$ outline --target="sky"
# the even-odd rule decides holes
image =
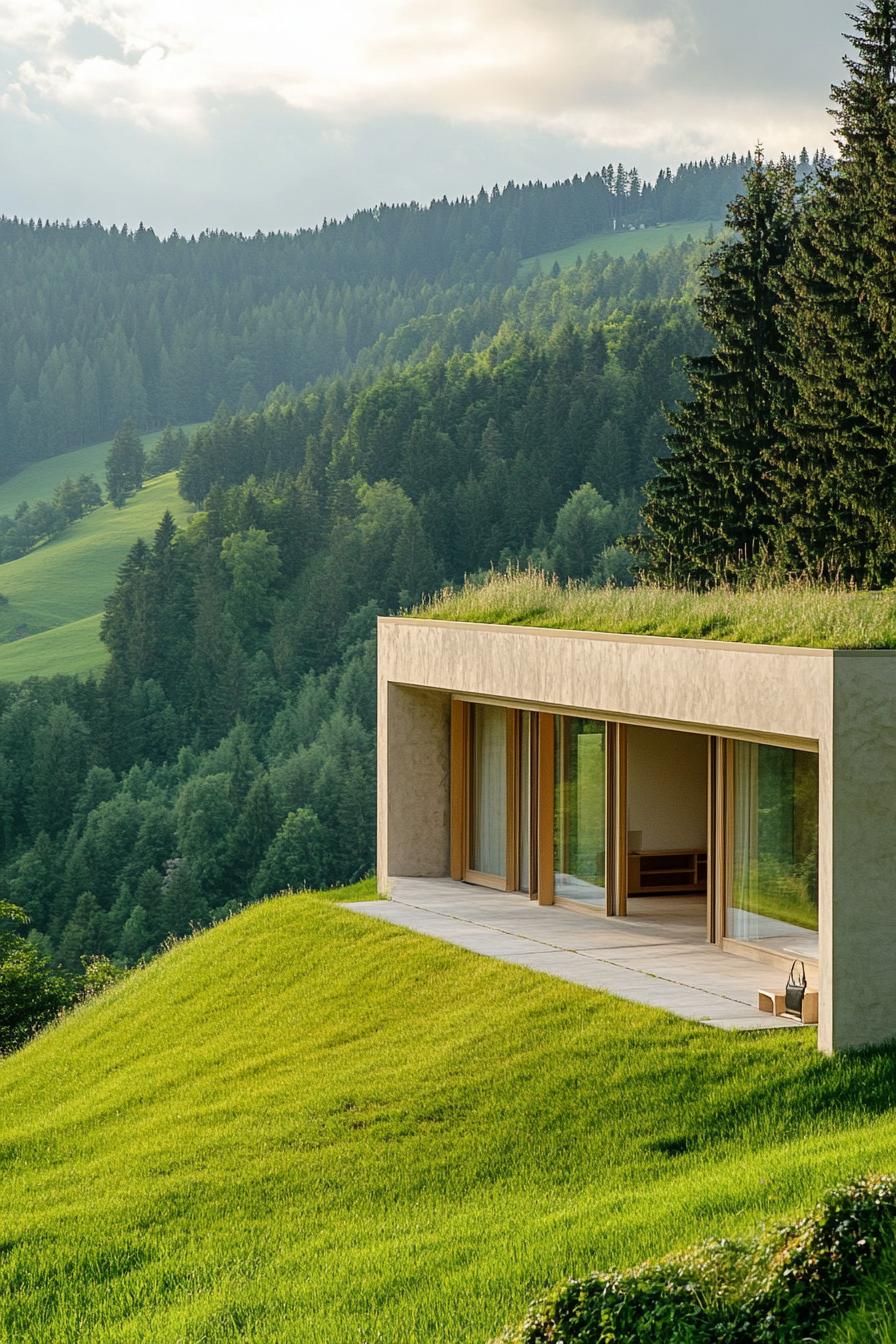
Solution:
[[[747,150],[760,140],[771,153],[830,146],[829,88],[842,75],[846,0],[447,0],[11,0],[0,0],[0,214],[98,220],[193,233],[205,228],[291,230],[377,203],[465,194],[509,180],[552,180],[621,160],[649,175],[685,160]]]

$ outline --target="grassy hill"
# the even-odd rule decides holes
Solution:
[[[177,492],[177,476],[173,471],[150,481],[119,510],[108,504],[71,525],[59,537],[16,560],[0,565],[0,590],[9,601],[0,610],[0,642],[0,657],[0,681],[59,672],[84,673],[103,664],[106,653],[99,639],[99,614],[114,585],[116,573],[131,546],[140,536],[149,540],[167,508],[182,523],[189,509]]]
[[[722,226],[720,221],[702,220],[677,222],[636,230],[592,234],[564,248],[524,259],[520,271],[528,271],[538,264],[545,273],[557,262],[562,270],[574,265],[578,257],[583,258],[594,252],[605,253],[612,257],[628,258],[642,251],[649,254],[659,251],[671,244],[678,244],[688,239],[701,240],[707,237],[710,229],[718,233]]]
[[[896,1157],[896,1050],[831,1060],[818,1056],[810,1033],[727,1034],[485,958],[346,911],[318,896],[300,894],[264,903],[158,959],[0,1065],[0,1339],[18,1344],[192,1344],[247,1340],[260,1344],[469,1344],[491,1338],[546,1284],[602,1265],[632,1263],[712,1235],[750,1233],[759,1220],[799,1213],[830,1185],[855,1173],[892,1168]]]
[[[55,489],[64,479],[86,473],[93,476],[104,489],[105,461],[112,441],[105,441],[60,454],[32,464],[0,483],[0,515],[12,515],[21,502],[33,503],[39,500],[50,500]],[[145,451],[149,452],[161,435],[160,431],[141,436]],[[198,426],[187,425],[183,427],[188,434]]]

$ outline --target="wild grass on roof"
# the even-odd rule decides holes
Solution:
[[[875,592],[805,582],[737,589],[721,588],[706,592],[664,588],[646,584],[631,588],[595,587],[582,583],[564,583],[537,570],[492,572],[484,579],[469,580],[462,589],[447,589],[411,613],[414,617],[752,643],[840,649],[896,648],[896,590]]]

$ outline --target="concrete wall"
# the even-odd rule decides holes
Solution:
[[[381,680],[378,690],[378,835],[377,872],[380,891],[388,891],[388,877],[403,876],[441,877],[448,875],[450,855],[450,696],[443,693],[397,685]]]
[[[879,1043],[896,1036],[896,651],[867,654],[387,618],[379,622],[378,874],[384,891],[391,875],[443,876],[449,872],[449,778],[450,692],[541,708],[583,712],[636,724],[755,739],[819,751],[819,1047],[827,1051]]]
[[[707,842],[707,796],[708,750],[706,738],[702,735],[633,726],[628,731],[628,831],[641,831],[641,848],[645,850],[680,849],[705,849]]]
[[[823,868],[830,864],[824,897],[830,909],[822,923],[822,993],[830,1006],[829,1044],[838,1049],[880,1043],[896,1035],[896,660],[888,654],[853,654],[835,658],[833,729],[827,774],[831,824],[826,829]]]
[[[795,745],[814,745],[831,724],[832,655],[830,651],[729,644],[719,642],[610,635],[455,622],[386,618],[379,622],[379,654],[384,676],[395,682],[584,712],[643,722],[793,738]]]

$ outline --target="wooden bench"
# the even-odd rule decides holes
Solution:
[[[767,1012],[777,1016],[789,1016],[798,1017],[805,1024],[818,1024],[818,991],[807,989],[804,995],[801,1015],[792,1014],[787,1011],[785,1004],[785,995],[783,991],[765,990],[760,990],[758,996],[758,1007],[760,1011]]]

